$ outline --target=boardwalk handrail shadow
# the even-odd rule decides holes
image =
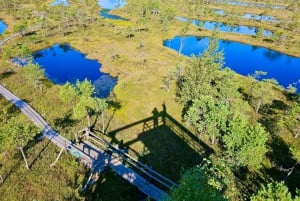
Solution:
[[[186,143],[199,153],[204,151],[204,154],[207,155],[214,153],[214,150],[200,139],[188,129],[180,123],[174,118],[169,114],[167,112],[166,106],[164,103],[162,106],[163,110],[159,112],[155,107],[152,112],[153,116],[148,117],[117,129],[111,131],[107,133],[108,136],[112,138],[112,143],[117,143],[117,144],[121,143],[119,142],[115,139],[115,135],[119,132],[130,128],[139,125],[143,125],[143,132],[147,131],[148,130],[157,128],[159,126],[163,126],[163,125],[167,126]],[[135,139],[131,142],[136,141]],[[126,144],[129,145],[129,143]]]

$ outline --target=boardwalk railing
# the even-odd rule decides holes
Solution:
[[[122,158],[125,161],[140,171],[144,174],[151,180],[151,179],[157,182],[166,188],[169,189],[173,187],[178,187],[178,184],[177,184],[169,179],[160,174],[148,166],[139,161],[128,154],[127,154],[125,150],[121,149],[118,147],[113,145],[100,137],[96,135],[92,132],[89,132],[89,139],[91,139],[101,145],[108,151],[112,153],[112,155],[115,155]]]
[[[103,139],[91,133],[90,137],[99,144],[107,151],[104,151],[97,146],[90,147],[95,155],[94,156],[90,153],[85,153],[83,143],[77,145],[71,142],[52,129],[47,123],[32,107],[9,91],[0,84],[0,95],[2,95],[8,100],[14,104],[33,122],[39,127],[43,129],[42,132],[45,137],[61,148],[65,148],[68,152],[77,158],[79,158],[81,162],[91,168],[92,172],[96,171],[101,172],[105,166],[109,166],[114,171],[127,181],[134,185],[142,192],[149,196],[154,200],[159,201],[167,194],[165,192],[148,181],[143,177],[133,170],[122,163],[118,158],[121,158],[131,164],[137,169],[154,180],[167,187],[178,186],[173,182],[166,178],[127,154],[122,150],[114,146]],[[91,175],[89,179],[91,181]],[[91,182],[87,182],[88,185]]]

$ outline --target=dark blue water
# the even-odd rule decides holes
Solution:
[[[241,25],[238,26],[234,25],[227,25],[223,23],[219,22],[206,21],[196,20],[190,20],[190,23],[196,26],[212,31],[216,29],[219,31],[224,32],[236,33],[246,35],[250,35],[255,36],[258,32],[258,28],[254,27],[245,26]],[[263,30],[262,34],[264,35],[262,36],[272,36],[273,33],[272,32],[267,30]],[[180,21],[187,22],[188,19],[181,17],[176,17],[176,19]]]
[[[4,22],[0,20],[0,34],[2,34],[5,30],[7,27],[7,26]]]
[[[68,6],[69,5],[68,0],[55,0],[49,5],[55,6],[60,5],[64,6]]]
[[[238,73],[246,76],[255,72],[253,71],[259,70],[267,72],[267,75],[263,78],[274,78],[278,81],[280,85],[286,87],[290,84],[297,82],[300,78],[300,58],[289,56],[285,54],[278,52],[270,50],[266,48],[249,45],[241,43],[222,40],[219,40],[219,49],[224,51],[225,62],[224,66],[229,67]],[[177,51],[180,47],[181,39],[183,40],[183,47],[181,53],[188,56],[201,54],[208,46],[209,42],[209,37],[204,37],[187,36],[183,37],[176,37],[170,40],[164,41],[164,46],[168,47]],[[298,91],[300,89],[298,86]]]
[[[127,19],[126,19],[116,15],[112,15],[108,13],[111,11],[111,10],[124,7],[126,4],[126,0],[98,0],[98,3],[103,9],[100,13],[101,16],[108,19],[121,20],[129,20]]]
[[[51,47],[33,53],[34,61],[44,68],[46,73],[47,78],[51,80],[54,84],[65,84],[67,81],[71,83],[75,84],[77,80],[83,81],[86,78],[91,81],[94,85],[96,89],[96,96],[101,97],[108,97],[111,91],[117,82],[117,78],[113,78],[108,75],[110,74],[100,72],[101,64],[97,60],[93,60],[87,59],[85,55],[76,50],[71,48],[68,44],[56,44]]]

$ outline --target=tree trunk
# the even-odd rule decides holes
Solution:
[[[17,148],[21,151],[23,158],[24,159],[26,168],[29,170],[29,168],[28,163],[26,158],[22,147]]]
[[[50,163],[50,167],[54,166],[58,160],[65,149],[64,147],[63,147],[60,152],[55,161],[51,164]]]
[[[256,107],[255,113],[258,114],[258,112],[261,106],[262,101],[261,100],[260,98]]]
[[[102,132],[104,135],[105,131],[105,126],[104,117],[104,113],[102,110],[101,114],[102,122]]]
[[[90,128],[91,125],[90,120],[90,116],[88,114],[87,117],[88,128]]]
[[[295,133],[294,138],[298,138],[298,137],[300,133],[300,127],[298,128],[297,128]]]
[[[198,132],[198,136],[199,144],[201,141],[202,135],[203,133],[202,132]]]
[[[292,174],[295,168],[300,162],[300,161],[297,161],[290,170],[284,179],[284,181]]]
[[[178,56],[180,57],[181,56],[181,52],[183,47],[183,39],[181,36],[180,42],[180,46],[178,52]]]
[[[212,146],[215,142],[215,137],[216,136],[212,135],[211,140],[211,141]]]
[[[0,175],[0,183],[3,183],[4,181],[2,175]]]

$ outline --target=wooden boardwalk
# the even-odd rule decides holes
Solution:
[[[119,175],[133,185],[137,187],[140,191],[144,193],[150,197],[154,200],[161,200],[166,193],[162,190],[150,183],[144,178],[136,172],[122,163],[120,157],[111,155],[89,142],[84,142],[77,145],[63,137],[49,126],[45,120],[30,106],[25,102],[16,96],[0,84],[0,94],[19,108],[34,124],[42,129],[42,132],[45,137],[62,149],[65,148],[71,154],[77,158],[94,172],[102,172],[106,166],[108,166]],[[120,153],[116,149],[115,152]],[[155,172],[154,170],[149,172]]]

